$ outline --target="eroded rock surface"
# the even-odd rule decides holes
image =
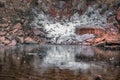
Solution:
[[[23,43],[44,43],[44,44],[49,42],[51,43],[53,42],[57,44],[65,44],[63,43],[72,44],[76,44],[84,42],[87,42],[91,44],[98,43],[105,40],[105,41],[110,42],[119,42],[120,26],[120,15],[119,0],[98,0],[100,1],[92,0],[44,0],[0,0],[0,45],[15,45]],[[85,26],[87,25],[87,27],[93,24],[92,20],[96,21],[96,25],[99,25],[97,24],[98,22],[100,27],[100,24],[103,29],[101,29],[97,28],[98,27],[94,25],[93,27],[97,27],[95,28],[97,29],[86,29],[79,32],[79,29],[77,30],[76,25],[72,25],[76,23],[77,25],[82,23],[82,21],[77,20],[80,16],[83,16],[79,19],[83,19],[84,22],[86,18],[88,21],[89,24],[84,24]],[[49,16],[49,19],[46,21],[43,21],[44,24],[47,24],[47,28],[49,28],[49,26],[55,26],[55,28],[52,27],[51,29],[55,30],[53,31],[44,29],[45,25],[41,25],[41,23],[38,23],[34,25],[30,25],[34,19],[36,17],[45,17],[42,19],[47,19],[45,18]],[[93,34],[91,38],[86,38],[86,35],[84,36],[79,36],[80,34]],[[103,15],[107,15],[105,14],[109,15],[107,19],[107,22],[101,19]],[[51,22],[59,22],[57,23],[53,23],[49,25],[47,22],[47,21]],[[58,31],[63,31],[65,36],[61,36],[61,32]],[[41,10],[46,16],[45,16],[41,14],[42,15],[37,15],[41,13]],[[107,12],[111,12],[109,11],[113,11],[112,14],[108,14]],[[101,15],[97,18],[94,17],[99,14]],[[77,35],[74,31],[76,28],[77,32]],[[86,39],[79,39],[83,37]],[[93,38],[93,35],[95,35],[95,38]],[[94,9],[95,10],[97,11],[95,11],[96,13],[94,13]],[[95,6],[93,7],[91,9],[91,6]],[[108,24],[104,26],[103,27],[104,24]],[[51,34],[50,31],[54,33]],[[87,18],[86,17],[85,15],[87,15]],[[53,32],[56,31],[57,33]],[[77,16],[77,17],[74,16],[78,15]],[[93,16],[93,18],[90,17]],[[60,26],[58,25],[59,23],[60,25]],[[56,26],[57,24],[58,28]],[[68,29],[71,28],[71,30]],[[99,10],[99,13],[97,13],[98,12]],[[94,14],[96,15],[91,15]],[[38,19],[39,20],[42,18]],[[71,23],[72,22],[73,20],[73,23]]]

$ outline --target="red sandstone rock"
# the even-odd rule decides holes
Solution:
[[[24,43],[24,38],[22,37],[16,37],[18,38],[20,43]]]
[[[25,18],[26,18],[27,17],[23,15],[25,14],[19,14],[19,12],[22,13],[20,12],[24,12],[26,11],[27,13],[27,9],[29,9],[30,2],[33,0],[6,0],[4,1],[7,1],[6,5],[6,9],[1,10],[0,14],[1,13],[3,12],[4,13],[0,15],[7,18],[4,21],[8,22],[8,20],[15,21],[17,17],[18,19],[19,17],[19,21],[23,22],[23,24],[19,23],[18,23],[13,26],[12,25],[12,30],[11,32],[8,32],[8,34],[12,37],[8,38],[6,35],[7,32],[1,32],[0,30],[0,36],[4,36],[5,37],[0,37],[0,41],[4,42],[6,44],[9,42],[11,42],[10,44],[15,44],[14,38],[17,37],[19,40],[20,38],[20,43],[23,43],[24,41],[23,34],[24,36],[23,32],[21,29],[23,29],[22,26],[22,25],[26,27],[25,25],[29,24],[27,23],[29,22],[25,19],[25,20],[22,19],[21,21],[21,16]],[[54,17],[58,16],[63,17],[63,16],[68,18],[70,16],[73,14],[72,10],[77,8],[75,7],[79,7],[79,3],[77,2],[85,3],[85,4],[87,3],[83,0],[63,0],[61,1],[65,1],[65,6],[62,6],[64,7],[60,9],[62,10],[57,10],[58,8],[56,7],[56,3],[53,3],[56,1],[57,2],[59,1],[54,0],[55,1],[54,2],[52,2],[53,0],[44,0],[41,2],[45,2],[45,6],[50,7],[51,7],[52,4],[52,7],[53,8],[48,8],[48,10],[50,9],[50,15]],[[104,30],[100,31],[102,30],[92,29],[94,30],[91,29],[87,30],[83,30],[83,32],[79,31],[78,30],[78,34],[85,34],[87,33],[94,34],[99,37],[91,40],[86,40],[89,42],[99,42],[105,39],[107,41],[114,41],[118,40],[118,36],[115,32],[111,31],[114,33],[110,34],[107,34],[107,37],[106,35]],[[39,30],[37,30],[33,31],[34,34],[31,33],[32,31],[28,29],[27,28],[28,32],[25,30],[24,32],[26,33],[25,36],[28,38],[25,38],[26,42],[30,42],[28,43],[39,41],[40,43],[40,39],[42,44],[42,42],[44,43],[48,41],[43,40],[42,41],[40,37],[37,36],[41,34]],[[5,24],[0,24],[0,28],[2,27],[4,28],[5,26],[5,28],[9,26],[9,24],[7,23],[3,23]],[[117,19],[120,20],[120,12],[118,11],[120,11],[118,8],[117,13]],[[115,20],[111,18],[108,22],[112,23]],[[46,5],[49,3],[47,3],[48,1],[51,3],[50,5]],[[87,9],[87,5],[86,7],[83,7],[83,9]],[[81,9],[78,11],[83,12],[83,10]],[[16,5],[16,2],[20,4],[18,5]],[[11,30],[11,29],[7,29],[6,31],[7,31]],[[29,37],[27,36],[31,36],[34,38]],[[13,17],[10,15],[14,15]],[[12,21],[11,24],[13,25]],[[105,1],[103,0],[102,0],[103,2]],[[116,39],[114,40],[111,39]],[[74,9],[73,7],[74,5]],[[106,37],[104,37],[105,35]],[[60,11],[62,12],[59,12]],[[5,14],[6,13],[8,14]],[[11,41],[12,39],[12,42]]]
[[[94,43],[95,44],[100,42],[105,41],[109,43],[118,43],[120,41],[120,37],[118,36],[120,36],[116,30],[117,29],[112,28],[108,29],[107,33],[105,30],[97,28],[80,28],[82,29],[77,29],[76,32],[76,34],[87,34],[87,33],[91,34],[95,34],[96,36],[96,38],[94,39],[89,39],[85,41],[88,43],[93,44]]]
[[[5,40],[5,37],[0,37],[0,40],[1,42]]]
[[[12,27],[15,29],[21,29],[22,27],[21,23],[18,23]]]
[[[10,44],[7,45],[13,46],[17,44],[17,41],[16,40],[12,40]]]
[[[94,39],[94,43],[102,42],[102,41],[106,39],[103,37],[99,37],[101,38],[96,38]]]
[[[40,30],[36,29],[33,30],[33,31],[35,35],[40,35],[42,32]]]
[[[18,30],[16,34],[19,36],[23,36],[24,34],[23,30]]]
[[[97,35],[95,36],[100,37],[106,34],[106,31],[104,29],[98,28],[79,28],[81,29],[77,28],[75,32],[75,33],[81,35],[79,34],[83,35],[81,34],[88,34],[86,33]]]
[[[113,17],[109,17],[107,21],[108,23],[112,23],[116,21],[115,16],[111,16]]]
[[[10,40],[6,39],[3,41],[1,42],[5,44],[7,45],[10,44]]]
[[[25,42],[28,43],[38,43],[30,37],[26,37],[28,38],[25,38]]]
[[[89,39],[87,40],[86,41],[86,42],[91,43],[95,42],[94,41],[94,39]]]
[[[5,37],[11,41],[14,39],[14,36],[12,35]]]
[[[10,25],[7,23],[3,23],[5,24],[0,24],[0,27],[8,27]]]
[[[6,32],[5,31],[1,31],[0,34],[0,36],[5,36],[6,34]]]
[[[116,16],[117,20],[120,20],[120,7],[119,7],[116,12]]]
[[[25,20],[23,24],[25,27],[27,25],[29,21],[27,20]]]
[[[18,30],[19,29],[16,29],[12,30],[12,32],[13,34],[17,32]]]
[[[120,41],[120,35],[119,34],[115,34],[109,33],[105,35],[105,38],[106,42],[111,43],[116,43]]]
[[[49,15],[52,17],[56,17],[57,13],[57,12],[54,6],[51,6],[49,10]]]

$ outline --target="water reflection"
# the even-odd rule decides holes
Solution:
[[[95,79],[98,75],[102,76],[102,79],[107,80],[119,80],[120,78],[120,51],[118,50],[110,51],[112,50],[106,50],[94,47],[86,46],[76,46],[70,45],[72,46],[65,45],[59,46],[61,45],[40,45],[42,46],[36,45],[20,45],[22,46],[10,47],[0,47],[0,80],[95,80]]]

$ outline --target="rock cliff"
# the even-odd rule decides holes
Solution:
[[[98,43],[102,41],[112,42],[117,41],[119,44],[120,38],[119,39],[120,31],[120,1],[118,0],[4,0],[0,0],[0,45],[15,45],[23,43],[37,43],[44,44],[48,43],[55,44],[87,44],[93,44]],[[75,34],[77,33],[76,32],[81,34]]]

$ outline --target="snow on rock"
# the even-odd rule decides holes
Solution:
[[[107,17],[109,12],[107,12],[103,15],[100,15],[99,10],[100,9],[96,9],[94,5],[87,8],[89,9],[82,15],[81,16],[77,13],[76,13],[72,16],[71,17],[69,21],[68,19],[60,20],[54,19],[52,18],[48,15],[41,11],[38,14],[34,9],[33,12],[35,14],[33,22],[32,21],[31,26],[34,26],[39,28],[43,28],[46,33],[47,31],[47,37],[50,38],[51,38],[51,42],[54,43],[59,43],[59,44],[61,43],[68,42],[72,43],[74,41],[80,41],[80,42],[90,38],[92,38],[95,36],[90,34],[84,35],[76,35],[75,32],[76,27],[82,27],[80,26],[91,27],[101,27],[101,28],[106,25],[104,24],[107,23]]]

